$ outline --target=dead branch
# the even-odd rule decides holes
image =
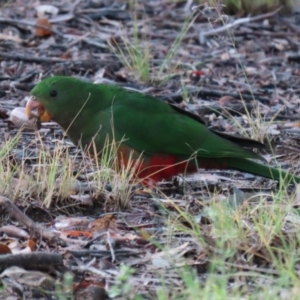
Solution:
[[[48,240],[53,240],[56,236],[54,233],[47,230],[40,225],[37,224],[28,217],[14,204],[8,198],[1,196],[0,197],[0,207],[8,213],[22,224],[26,226],[30,231],[37,233]]]
[[[236,20],[231,23],[225,25],[221,27],[204,32],[201,31],[199,34],[199,40],[200,44],[204,44],[205,42],[205,38],[208,36],[217,34],[228,30],[236,26],[246,23],[257,21],[263,19],[269,18],[273,16],[279,12],[282,8],[283,7],[279,7],[279,8],[275,10],[272,12],[253,17],[249,17],[243,18]]]

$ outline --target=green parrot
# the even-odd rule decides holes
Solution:
[[[213,169],[234,169],[276,180],[294,181],[300,184],[300,177],[285,172],[251,160],[264,160],[261,156],[243,147],[258,148],[264,148],[263,144],[251,139],[229,135],[208,129],[201,118],[191,113],[153,97],[112,85],[88,83],[71,77],[55,76],[46,79],[37,84],[31,91],[32,96],[26,106],[26,112],[28,116],[32,116],[32,110],[37,109],[39,118],[43,122],[53,120],[61,126],[75,145],[95,151],[100,156],[108,141],[114,141],[118,144],[117,153],[118,164],[134,168],[135,175],[146,184],[154,184],[159,181],[181,173],[190,173],[197,172],[198,168]]]

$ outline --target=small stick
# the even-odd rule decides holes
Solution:
[[[17,54],[13,54],[2,51],[0,51],[0,57],[3,57],[15,60],[19,60],[32,62],[43,63],[58,63],[70,61],[70,60],[56,58],[44,57],[39,57],[28,55]]]
[[[53,240],[56,236],[54,233],[47,230],[33,221],[27,216],[15,205],[7,198],[6,197],[0,196],[0,207],[7,212],[13,217],[25,226],[31,231],[37,233],[41,236],[48,240]]]
[[[5,269],[10,267],[15,266],[29,270],[38,270],[42,271],[51,269],[57,266],[63,266],[63,257],[61,254],[55,253],[34,252],[32,253],[26,253],[12,254],[0,255],[0,273]]]
[[[65,35],[49,27],[33,23],[33,22],[18,20],[16,20],[8,18],[4,18],[0,17],[0,23],[7,23],[15,25],[23,25],[35,27],[50,31],[51,32],[61,37],[65,37],[63,36]],[[51,20],[50,21],[51,23]]]
[[[262,19],[269,18],[273,16],[277,13],[283,8],[281,7],[280,7],[272,12],[253,17],[249,17],[238,19],[231,23],[225,25],[221,27],[204,32],[201,31],[199,34],[199,41],[202,45],[204,43],[205,39],[206,36],[213,35],[221,32],[226,31],[234,27],[242,24],[260,20]]]

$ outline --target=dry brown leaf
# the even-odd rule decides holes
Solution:
[[[37,27],[36,27],[35,31],[35,35],[38,37],[46,37],[52,34],[53,33],[49,30],[43,28]],[[53,27],[47,18],[40,18],[36,20],[36,25],[40,25],[46,27],[48,27],[50,29]]]
[[[10,248],[6,245],[2,243],[0,243],[0,255],[7,254],[8,254],[12,253]]]
[[[90,228],[91,228],[93,232],[98,232],[96,233],[103,232],[104,232],[108,230],[113,230],[113,231],[117,228],[116,223],[116,215],[112,214],[108,214],[103,217],[92,222]]]
[[[33,288],[40,288],[48,291],[54,288],[54,284],[55,282],[53,278],[44,273],[36,271],[27,271],[21,268],[17,267],[10,267],[3,272],[1,273],[0,278],[8,277],[13,279],[15,280],[20,284],[24,284],[29,286]]]
[[[36,243],[33,239],[29,239],[27,243],[27,246],[32,250],[30,251],[35,251],[37,247],[36,244]]]

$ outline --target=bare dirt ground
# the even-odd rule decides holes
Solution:
[[[49,13],[39,6],[49,1],[17,0],[2,4],[0,18],[0,124],[2,148],[6,149],[7,141],[17,136],[19,130],[8,118],[13,108],[25,106],[30,90],[40,79],[53,75],[77,76],[93,82],[112,83],[132,88],[161,98],[202,116],[210,127],[228,133],[246,135],[270,144],[274,150],[262,153],[269,163],[299,174],[300,124],[299,71],[300,15],[295,11],[286,16],[273,12],[217,32],[211,31],[243,18],[223,15],[219,10],[201,7],[192,11],[190,1],[139,1],[136,5],[117,0],[112,7],[111,1],[71,1],[53,2]],[[57,124],[51,122],[42,126],[38,134],[33,130],[22,131],[19,139],[1,157],[1,226],[0,263],[2,284],[7,288],[1,292],[1,299],[61,299],[69,299],[73,287],[76,299],[105,299],[105,292],[115,287],[115,299],[157,299],[156,292],[162,285],[162,277],[169,288],[169,299],[178,299],[172,294],[182,289],[184,283],[178,271],[183,265],[190,266],[203,286],[210,270],[211,255],[218,246],[211,229],[215,220],[203,210],[213,200],[231,199],[234,194],[242,205],[250,196],[254,197],[263,191],[272,203],[272,193],[279,187],[277,182],[238,172],[202,170],[197,175],[178,179],[179,183],[163,182],[155,195],[144,192],[130,192],[130,204],[121,211],[114,203],[117,196],[110,184],[103,185],[102,189],[92,187],[87,176],[93,171],[93,162],[84,157],[67,139],[62,140],[63,133]],[[58,143],[75,166],[69,176],[74,184],[62,194],[55,191],[50,193],[45,182],[41,183],[34,172],[42,165],[39,154],[42,148],[52,155]],[[277,276],[263,246],[252,248],[254,241],[249,239],[247,244],[235,244],[236,252],[230,262],[236,269],[246,271],[255,266],[257,272]],[[243,284],[246,295],[251,289],[252,279],[245,274],[238,279]],[[42,18],[49,20],[52,26],[50,31],[33,26]],[[86,162],[84,175],[76,176],[76,170]],[[42,205],[46,198],[53,200],[50,209]],[[201,242],[191,233],[191,229],[201,232]],[[130,284],[120,277],[124,272],[130,279]],[[57,185],[64,184],[59,176],[54,180]],[[292,194],[296,187],[291,184],[287,194]],[[241,259],[251,253],[251,262]],[[44,185],[32,193],[34,185]],[[73,279],[63,277],[69,271]],[[13,200],[20,211],[8,200]],[[129,272],[122,265],[132,268]],[[55,283],[64,285],[55,288]],[[11,269],[15,265],[22,269]]]

